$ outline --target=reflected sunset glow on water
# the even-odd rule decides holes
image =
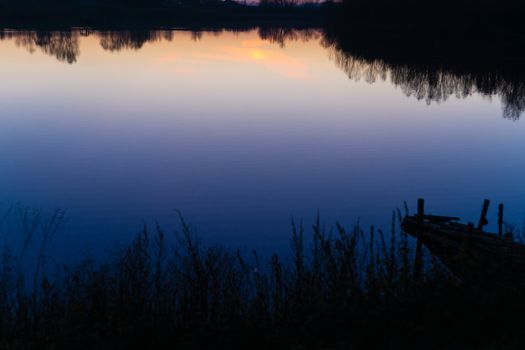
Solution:
[[[208,242],[272,251],[288,249],[291,215],[310,224],[319,209],[328,225],[338,220],[351,226],[358,218],[362,224],[388,227],[392,209],[425,196],[430,211],[461,216],[474,221],[483,197],[505,202],[507,218],[521,223],[525,194],[519,191],[525,162],[517,150],[525,146],[524,123],[501,118],[502,105],[498,96],[471,95],[428,104],[406,94],[387,71],[384,79],[370,79],[380,69],[364,61],[352,60],[353,72],[361,71],[360,80],[341,69],[318,32],[282,42],[263,39],[257,30],[245,32],[196,33],[181,31],[142,34],[97,32],[84,36],[78,31],[66,42],[53,37],[44,49],[30,36],[17,36],[0,41],[0,74],[5,82],[0,88],[0,202],[17,202],[41,208],[65,207],[69,216],[61,244],[95,252],[117,241],[127,241],[144,223],[157,220],[166,227],[176,227],[174,208],[179,208]]]

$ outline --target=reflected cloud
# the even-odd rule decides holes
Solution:
[[[223,62],[253,64],[263,66],[269,70],[288,78],[308,80],[312,78],[309,72],[308,66],[303,62],[296,58],[292,57],[266,40],[260,39],[254,39],[242,40],[237,46],[229,45],[216,46],[212,45],[208,45],[204,51],[184,51],[170,54],[160,57],[156,62],[165,63],[181,62],[184,60],[190,61],[201,60],[212,62]],[[184,74],[189,72],[185,69]]]
[[[250,63],[264,66],[270,70],[289,78],[300,79],[311,79],[307,65],[297,59],[293,58],[282,52],[263,48],[264,41],[256,42],[251,41],[242,43],[241,47],[225,46],[219,47],[215,50],[205,52],[195,53],[194,56],[195,57],[212,61],[222,61],[242,63]]]
[[[169,54],[171,55],[164,56],[159,58],[158,61],[161,62],[174,62],[179,61],[182,57],[182,55],[178,54]]]

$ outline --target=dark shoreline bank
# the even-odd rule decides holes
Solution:
[[[256,252],[247,255],[218,246],[207,246],[197,239],[193,228],[181,218],[181,227],[173,237],[158,226],[152,229],[145,227],[130,244],[113,249],[107,259],[98,262],[88,258],[70,265],[51,266],[45,250],[61,226],[63,210],[47,214],[22,208],[13,208],[0,222],[0,233],[11,220],[20,220],[30,229],[21,233],[24,242],[31,241],[38,250],[34,265],[23,261],[27,249],[4,245],[0,268],[0,347],[7,349],[141,349],[151,348],[206,349],[281,349],[285,350],[328,349],[460,349],[465,350],[520,349],[525,343],[521,322],[515,322],[525,311],[524,286],[507,284],[487,271],[486,279],[460,280],[450,273],[440,261],[427,252],[423,255],[424,273],[420,276],[415,273],[415,242],[399,226],[403,216],[399,210],[393,213],[390,232],[372,228],[365,230],[357,226],[347,230],[336,223],[334,229],[326,228],[319,218],[308,230],[292,222],[289,257],[274,255],[268,260],[261,259]]]
[[[288,7],[284,8],[237,5],[216,5],[212,6],[186,6],[150,8],[132,8],[108,6],[103,7],[97,6],[70,7],[26,9],[15,8],[11,9],[5,9],[0,12],[0,27],[15,29],[65,29],[82,27],[86,28],[107,29],[158,29],[191,28],[204,30],[211,28],[251,28],[263,26],[273,26],[301,28],[319,28],[323,26],[326,11],[326,7]]]

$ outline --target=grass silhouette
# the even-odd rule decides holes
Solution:
[[[128,245],[115,249],[105,261],[99,262],[89,259],[53,268],[46,261],[46,247],[60,226],[64,212],[58,211],[48,215],[26,209],[12,208],[3,217],[0,225],[5,233],[7,221],[18,222],[13,232],[22,232],[18,252],[5,241],[0,266],[0,348],[5,349],[93,349],[124,349],[148,347],[194,349],[245,349],[410,349],[423,347],[433,349],[467,349],[516,348],[524,343],[521,324],[514,319],[524,314],[523,287],[493,283],[465,284],[456,278],[436,259],[426,253],[424,275],[419,281],[414,278],[414,241],[398,228],[403,215],[398,211],[393,213],[392,226],[388,235],[378,229],[364,230],[357,225],[348,231],[337,223],[332,230],[326,230],[319,219],[309,229],[292,222],[291,253],[288,257],[273,255],[267,262],[255,252],[249,256],[217,246],[206,246],[196,238],[194,230],[181,216],[181,226],[174,244],[159,225],[151,229],[145,226]],[[27,257],[30,243],[38,246],[32,260]],[[35,261],[36,267],[23,261]]]

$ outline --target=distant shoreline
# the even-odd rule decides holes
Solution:
[[[137,6],[114,5],[81,2],[59,5],[59,0],[48,0],[46,4],[40,3],[20,3],[13,0],[0,0],[0,27],[18,29],[24,28],[39,29],[53,29],[83,27],[113,29],[171,29],[183,27],[205,30],[211,28],[252,28],[256,27],[321,28],[351,35],[368,37],[377,33],[401,35],[407,37],[419,37],[421,41],[439,40],[446,36],[459,41],[465,41],[510,38],[515,42],[521,41],[525,32],[525,23],[521,19],[525,13],[525,5],[512,1],[504,6],[494,7],[489,0],[480,0],[476,7],[471,5],[470,0],[444,0],[437,2],[420,3],[416,6],[409,0],[376,0],[372,2],[361,0],[332,1],[316,4],[297,4],[292,0],[267,0],[270,5],[247,5],[228,0],[223,2],[207,2],[199,4],[184,1],[180,4]]]
[[[0,8],[0,27],[17,29],[24,28],[58,28],[91,27],[116,29],[121,27],[126,29],[157,28],[194,27],[201,29],[220,27],[227,28],[246,28],[262,26],[274,26],[300,28],[319,28],[323,26],[326,11],[325,7],[320,6],[314,7],[267,7],[230,4],[226,5],[202,6],[182,6],[136,8],[101,6],[38,7],[38,8]]]

